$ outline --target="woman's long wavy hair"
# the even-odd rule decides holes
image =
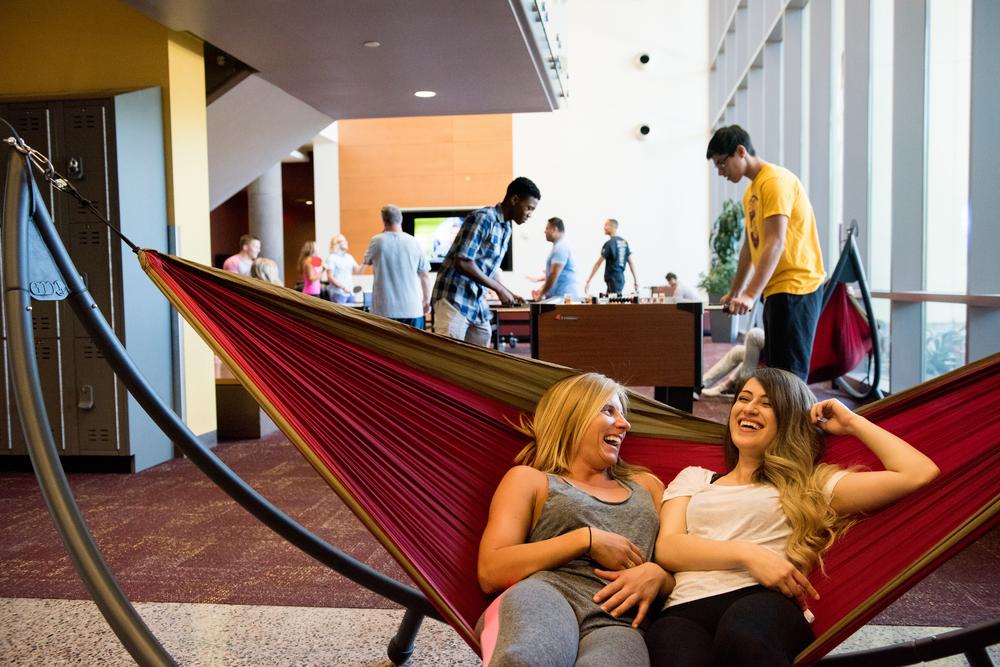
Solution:
[[[849,528],[853,521],[836,513],[824,495],[824,486],[839,467],[819,462],[825,448],[825,434],[810,419],[809,412],[816,399],[803,381],[787,371],[762,367],[740,383],[736,393],[737,399],[745,384],[752,378],[759,382],[767,396],[776,421],[777,434],[765,451],[763,461],[752,477],[754,482],[771,485],[778,490],[780,503],[792,529],[786,548],[786,556],[796,567],[807,573],[816,568],[823,569],[822,556],[839,536]],[[733,442],[727,420],[725,440],[725,457],[728,470],[733,470],[740,454]]]
[[[612,398],[617,395],[625,412],[628,408],[628,399],[623,387],[605,376],[595,373],[586,373],[565,378],[552,385],[542,396],[536,408],[533,418],[522,417],[517,429],[532,439],[515,458],[516,463],[530,466],[546,473],[563,474],[569,470],[569,466],[576,455],[583,436],[592,421]],[[620,458],[608,471],[613,479],[628,479],[647,469],[628,464]]]
[[[299,269],[303,268],[304,262],[310,257],[317,254],[316,251],[317,246],[315,240],[311,240],[304,243],[300,252],[298,260]]]

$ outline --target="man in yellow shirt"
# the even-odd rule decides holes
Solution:
[[[742,314],[748,311],[759,297],[764,297],[765,362],[768,366],[788,370],[805,380],[808,375],[813,341],[822,303],[821,288],[825,275],[813,208],[799,179],[785,168],[768,163],[756,156],[749,134],[737,124],[717,130],[709,143],[706,157],[712,161],[721,176],[736,184],[745,177],[752,181],[744,194],[745,227],[746,231],[736,273],[730,291],[721,301],[731,313]]]

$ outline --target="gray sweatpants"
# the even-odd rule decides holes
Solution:
[[[649,658],[642,633],[626,625],[608,625],[595,628],[581,638],[576,614],[561,593],[549,583],[533,579],[526,579],[513,586],[504,594],[499,611],[499,630],[491,661],[487,667],[649,667]]]

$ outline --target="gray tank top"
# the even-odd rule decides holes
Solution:
[[[570,484],[557,475],[548,474],[548,496],[540,516],[528,537],[528,542],[538,542],[586,526],[620,534],[634,543],[647,560],[651,559],[659,526],[658,513],[647,490],[635,481],[624,479],[622,483],[630,490],[629,498],[620,502],[605,502]],[[537,572],[529,578],[545,581],[559,590],[574,610],[580,623],[581,637],[596,628],[611,625],[630,625],[634,617],[634,612],[617,619],[604,612],[591,598],[608,583],[594,574],[594,568],[603,567],[586,556],[568,562],[555,570]]]

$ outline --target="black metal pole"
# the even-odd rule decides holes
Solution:
[[[395,665],[402,665],[412,656],[414,649],[415,637],[425,616],[409,608],[405,613],[397,632],[388,645],[387,655]]]
[[[8,352],[11,363],[12,384],[29,453],[40,488],[56,528],[78,573],[106,620],[125,648],[139,665],[166,666],[176,664],[149,629],[129,601],[107,566],[82,517],[60,464],[41,393],[32,332],[31,305],[26,261],[30,202],[34,193],[35,213],[45,209],[22,158],[12,149],[8,149],[4,217],[4,278],[6,287],[5,302],[8,326]]]
[[[112,368],[131,394],[158,426],[199,469],[241,506],[279,535],[315,559],[355,582],[403,606],[438,620],[442,617],[421,592],[384,575],[330,545],[294,521],[256,491],[230,469],[194,435],[160,398],[137,369],[89,293],[45,209],[41,206],[36,217],[37,228],[63,276],[69,291],[68,303]]]

